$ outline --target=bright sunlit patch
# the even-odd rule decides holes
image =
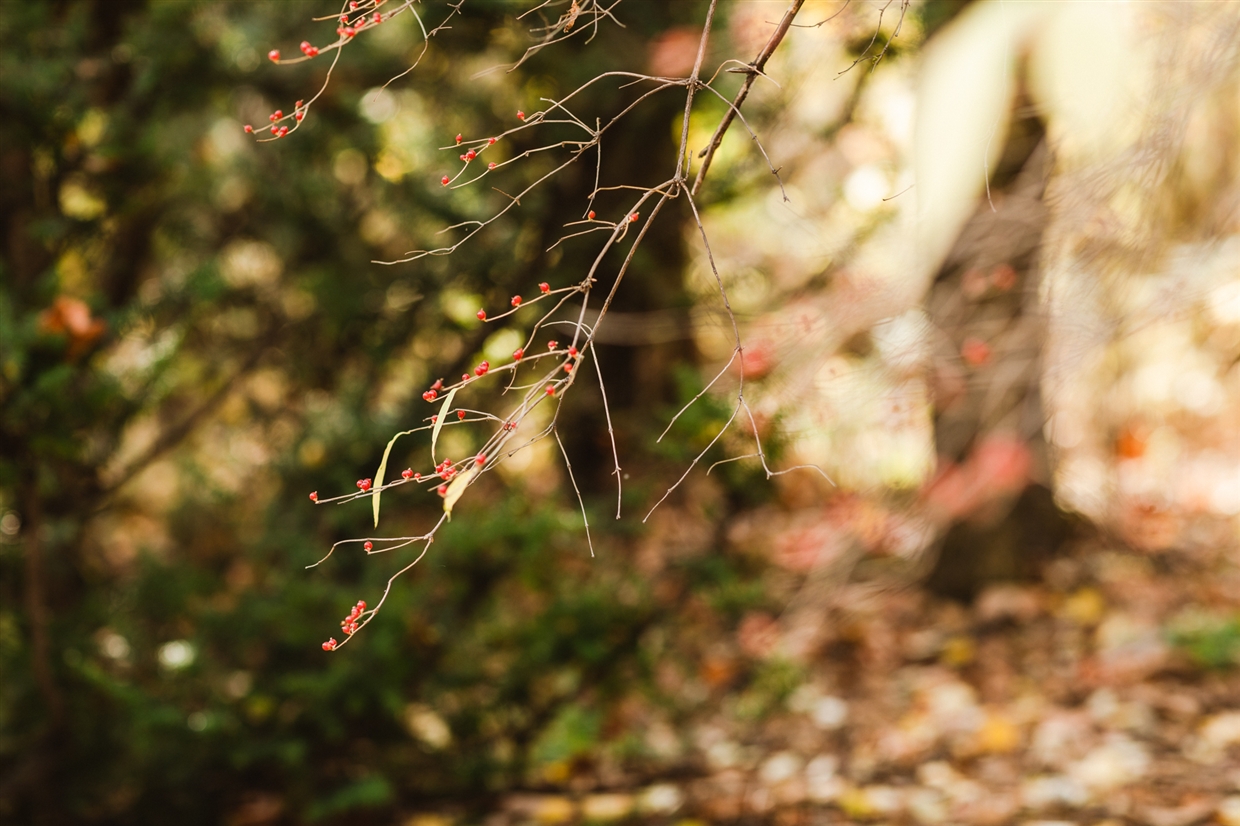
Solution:
[[[181,670],[191,665],[195,659],[196,653],[192,645],[187,640],[175,640],[161,646],[158,652],[158,660],[162,668],[171,671]]]
[[[876,166],[871,164],[858,168],[845,179],[843,186],[844,197],[850,206],[860,212],[868,212],[877,208],[883,203],[883,199],[889,195],[890,183],[886,175]]]

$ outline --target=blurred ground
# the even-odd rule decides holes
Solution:
[[[1038,581],[990,586],[967,605],[935,596],[918,587],[881,589],[860,585],[843,588],[829,612],[821,647],[798,662],[778,659],[779,631],[767,615],[748,614],[734,634],[719,636],[695,600],[661,624],[664,650],[657,683],[680,702],[672,718],[654,711],[640,690],[619,698],[603,712],[607,724],[641,740],[650,758],[624,768],[605,758],[548,764],[525,792],[502,795],[487,824],[633,821],[660,823],[1138,824],[1165,826],[1240,823],[1240,572],[1234,558],[1221,553],[1138,555],[1097,537],[1077,542],[1044,567]],[[450,805],[435,812],[409,816],[407,824],[457,823]],[[738,679],[750,667],[758,673],[752,681]]]

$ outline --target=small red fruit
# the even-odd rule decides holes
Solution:
[[[432,388],[422,394],[423,399],[428,402],[434,401],[437,396],[436,390]]]
[[[523,357],[524,353],[523,348],[519,348],[513,352],[513,356],[514,360],[519,361]]]
[[[278,62],[280,59],[280,51],[275,49],[269,51],[267,57],[273,62]]]
[[[628,215],[628,219],[630,223],[636,222],[639,218],[640,212],[635,212]]]
[[[510,299],[511,306],[515,307],[519,307],[522,302],[522,297],[519,295],[515,295]]]
[[[524,121],[525,117],[525,113],[523,111],[519,110],[517,112],[517,118],[520,120]]]
[[[248,134],[252,134],[254,130],[253,131],[253,126],[247,123],[244,127],[244,131]]]
[[[488,170],[494,170],[497,166],[497,164],[493,162],[492,162],[488,164]]]
[[[310,501],[317,503],[318,499],[317,490],[309,494]]]
[[[458,419],[460,420],[464,420],[466,413],[464,410],[459,410],[457,411]]]
[[[330,651],[334,650],[338,646],[337,641],[333,638],[332,638],[322,644],[322,649],[325,651]]]
[[[568,355],[571,357],[576,357],[578,354],[578,349],[574,346],[570,346],[568,350]]]
[[[555,392],[555,386],[550,384],[546,386],[545,391],[548,396],[554,396]]]
[[[596,213],[592,210],[591,209],[588,213],[588,220],[594,220],[596,215]]]
[[[573,362],[568,362],[563,365],[564,372],[571,372],[573,368]]]
[[[548,350],[554,351],[558,346],[558,341],[554,340],[548,341]]]
[[[465,153],[464,158],[467,162],[474,160],[477,156],[476,150],[470,149]]]
[[[462,134],[458,133],[455,137],[455,142],[459,145],[462,141],[463,137]]]
[[[437,487],[437,492],[441,497],[446,495],[447,491],[447,484],[442,484]]]
[[[486,320],[486,313],[484,309],[479,309],[476,315],[477,315],[478,319],[484,321]]]
[[[449,176],[445,175],[441,179],[441,185],[446,186],[449,184],[450,180]]]
[[[411,468],[406,468],[402,473],[402,478],[406,480],[410,479],[415,475]]]
[[[485,464],[487,458],[485,454],[479,453],[475,459],[475,463],[480,466]]]
[[[544,294],[548,294],[550,291],[550,285],[546,282],[542,282],[538,284],[540,291]]]
[[[368,552],[373,549],[373,543],[370,541],[366,541],[363,546],[364,550]]]
[[[474,373],[475,375],[480,377],[488,372],[490,366],[488,361],[483,361],[475,368]]]
[[[369,477],[365,479],[359,480],[358,479],[357,486],[361,491],[365,492],[369,490],[372,485],[372,481]]]
[[[488,145],[494,145],[497,141],[497,139],[493,137],[492,137],[488,139]]]

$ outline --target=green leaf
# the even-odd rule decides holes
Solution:
[[[477,473],[478,465],[474,464],[458,475],[452,480],[445,492],[443,508],[450,522],[452,510],[457,500],[461,497],[473,476]]]
[[[374,524],[376,528],[379,522],[380,496],[390,452],[397,439],[415,431],[409,430],[395,434],[388,443],[383,454],[381,462],[376,472],[374,480],[374,490],[372,497]]]
[[[435,449],[440,432],[446,417],[450,411],[451,405],[458,388],[453,388],[446,395],[442,406],[437,417],[436,417],[432,431],[431,445],[432,461],[435,461]]]

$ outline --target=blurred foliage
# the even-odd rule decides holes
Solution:
[[[486,354],[492,343],[471,313],[545,279],[563,284],[588,248],[542,253],[592,182],[592,170],[572,169],[454,256],[393,267],[376,266],[432,239],[441,227],[493,210],[502,196],[487,190],[444,191],[436,151],[455,135],[499,132],[515,110],[609,68],[665,28],[697,19],[689,2],[603,29],[601,45],[564,44],[512,74],[475,72],[513,60],[529,42],[504,5],[486,4],[455,20],[411,77],[383,89],[422,45],[409,15],[354,43],[294,137],[258,144],[241,130],[318,89],[327,60],[275,68],[264,59],[267,49],[332,35],[319,3],[99,3],[6,3],[0,13],[0,88],[5,246],[0,285],[0,817],[17,822],[182,823],[334,822],[441,798],[533,783],[582,759],[644,760],[647,752],[601,711],[600,699],[646,684],[652,709],[678,702],[652,682],[666,638],[648,634],[661,610],[700,586],[730,625],[740,611],[732,563],[687,559],[652,580],[625,563],[626,533],[595,532],[599,559],[590,562],[575,501],[556,492],[556,465],[537,462],[520,477],[479,486],[419,569],[396,584],[381,616],[347,651],[328,657],[318,647],[355,599],[377,600],[387,577],[411,558],[336,556],[319,569],[304,571],[333,541],[366,533],[369,507],[310,508],[309,490],[345,491],[373,469],[390,433],[427,414],[419,394],[428,382]],[[635,306],[677,306],[679,228],[674,220],[639,258]],[[622,384],[634,375],[649,410],[632,397],[620,433],[626,450],[642,451],[651,415],[676,399],[625,366],[634,356],[610,354]],[[417,533],[434,519],[438,499],[393,495],[386,503],[384,529]],[[572,427],[592,434],[569,446],[590,477],[600,410],[586,400],[565,411]],[[669,98],[637,113],[627,134],[668,134],[677,102]],[[609,149],[619,177],[650,165],[650,145],[622,139]],[[638,492],[681,454],[644,460],[630,452]],[[392,459],[402,467],[427,446],[409,439]],[[718,411],[703,405],[693,431],[718,425]],[[629,93],[611,90],[593,102],[603,114]],[[549,161],[537,156],[513,175],[537,177]],[[450,445],[468,451],[468,433]]]
[[[1240,665],[1240,616],[1221,616],[1209,614],[1194,608],[1172,618],[1168,625],[1167,634],[1172,643],[1185,652],[1196,665],[1207,668],[1221,669]]]

